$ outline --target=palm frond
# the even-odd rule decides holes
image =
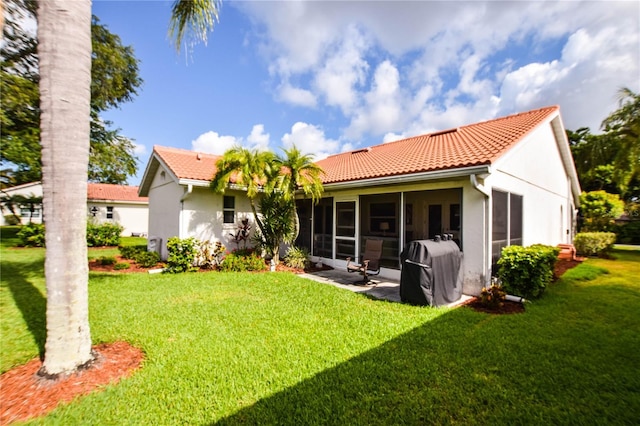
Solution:
[[[199,42],[204,42],[206,45],[208,32],[213,31],[214,27],[219,21],[219,13],[221,5],[221,0],[178,0],[173,3],[169,29],[170,38],[175,41],[176,47],[179,53],[182,44],[185,40],[185,36],[190,35],[192,39],[187,43],[189,48]]]

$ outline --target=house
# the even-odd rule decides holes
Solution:
[[[346,257],[358,259],[368,238],[384,240],[381,276],[398,279],[400,275],[400,253],[411,240],[434,238],[438,234],[451,234],[463,252],[464,294],[477,294],[489,282],[502,248],[509,245],[530,245],[536,243],[552,245],[571,243],[576,229],[576,210],[579,204],[580,188],[558,106],[553,106],[334,155],[317,162],[325,171],[323,182],[325,191],[322,200],[316,205],[302,198],[297,201],[301,227],[296,245],[308,248],[312,254],[334,268],[346,268]],[[241,218],[252,218],[250,205],[241,188],[234,186],[223,195],[214,193],[207,187],[215,171],[217,156],[190,151],[155,146],[140,186],[140,195],[149,197],[149,233],[160,241],[162,255],[166,258],[166,239],[175,236],[221,241],[228,246]]]
[[[149,244],[158,251],[163,259],[167,259],[166,241],[172,237],[186,238],[194,237],[202,241],[220,242],[230,249],[244,246],[248,240],[237,241],[236,237],[243,220],[249,219],[249,226],[253,228],[253,215],[249,201],[241,187],[234,186],[232,181],[229,189],[223,194],[216,193],[209,188],[209,183],[215,172],[215,164],[220,156],[173,148],[155,146],[147,164],[139,189],[139,195],[149,199]]]
[[[108,184],[88,183],[87,190],[87,213],[90,218],[100,223],[110,222],[117,223],[123,226],[122,236],[137,235],[146,235],[148,223],[148,198],[138,196],[138,186],[131,186]],[[28,200],[32,199],[38,201],[32,205],[20,205],[20,219],[23,224],[31,222],[36,223],[43,223],[41,199],[43,193],[42,185],[39,181],[8,188],[2,191],[4,196],[9,197],[20,195]],[[4,216],[2,225],[8,224]]]
[[[149,212],[149,198],[138,196],[138,186],[130,186],[109,184],[89,183],[87,189],[87,200],[88,214],[99,223],[118,223],[124,228],[122,232],[122,236],[147,236]]]

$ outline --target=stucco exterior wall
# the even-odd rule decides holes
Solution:
[[[550,125],[546,125],[538,128],[523,141],[498,161],[488,182],[493,189],[514,193],[523,196],[523,245],[539,244],[555,245],[562,243],[570,243],[572,238],[572,221],[573,209],[571,188],[568,174],[562,162],[559,150]]]
[[[167,172],[159,168],[152,180],[149,191],[149,213],[148,238],[150,250],[154,239],[160,239],[159,252],[163,259],[167,258],[166,242],[168,238],[175,236],[179,236],[179,222],[181,205],[180,200],[185,190],[175,181],[170,176]]]
[[[121,236],[130,236],[133,234],[147,234],[148,230],[149,212],[148,205],[143,204],[103,201],[89,201],[87,205],[89,217],[93,217],[99,223],[117,223],[124,227]],[[107,218],[107,207],[113,207],[112,219]],[[97,211],[94,217],[91,209],[95,207]]]
[[[256,226],[249,201],[244,192],[240,191],[229,190],[222,194],[215,193],[208,188],[193,188],[193,192],[185,198],[181,211],[180,228],[180,234],[181,238],[193,237],[202,241],[221,242],[229,251],[238,248],[232,235],[236,233],[242,219],[248,218],[251,228],[250,237],[254,233]],[[225,195],[235,197],[235,218],[234,223],[224,223],[223,216],[223,200]],[[251,246],[250,241],[247,241],[247,247]],[[240,243],[240,248],[244,247],[244,243]]]

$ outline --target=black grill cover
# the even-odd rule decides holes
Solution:
[[[462,293],[462,253],[456,243],[451,240],[436,241],[432,240],[417,240],[409,243],[408,247],[401,254],[402,269],[401,273],[400,294],[402,302],[418,305],[441,306],[446,305],[459,299]]]

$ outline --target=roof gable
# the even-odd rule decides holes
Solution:
[[[540,109],[433,133],[330,156],[316,163],[325,171],[322,181],[326,184],[445,170],[492,164],[539,125],[549,121],[559,113],[557,105]]]

